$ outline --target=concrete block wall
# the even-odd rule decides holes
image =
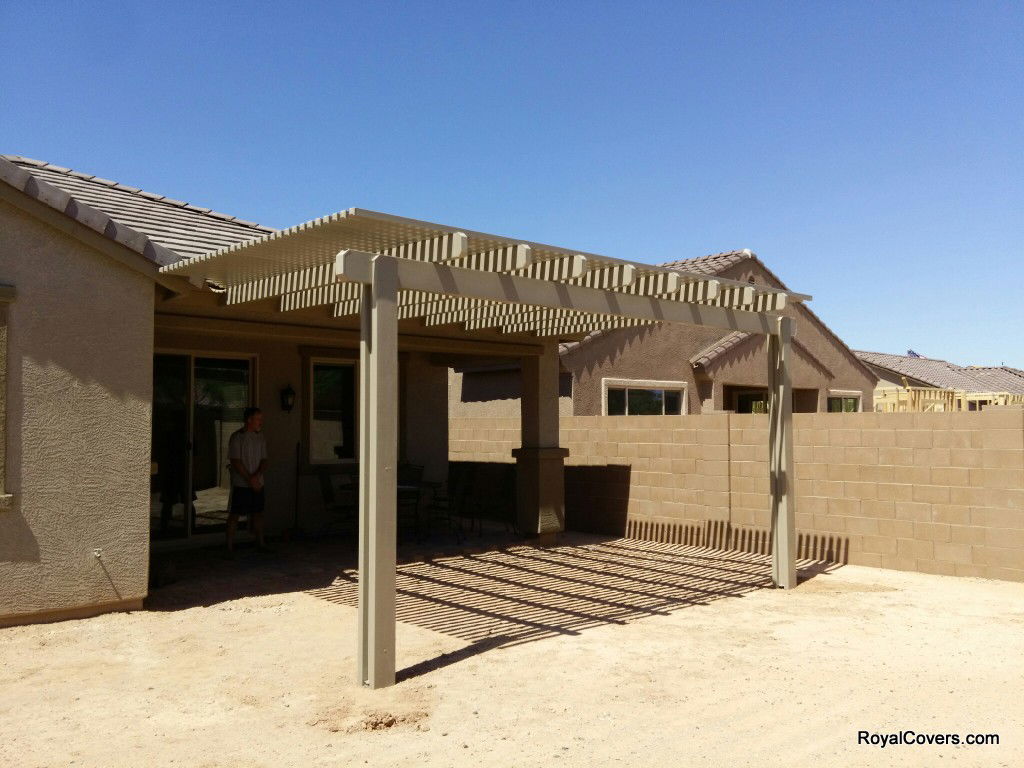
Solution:
[[[1024,409],[966,413],[904,414],[794,414],[798,545],[800,557],[942,574],[976,576],[1024,581]],[[663,417],[563,417],[560,442],[567,448],[566,509],[569,528],[669,542],[766,552],[770,520],[767,472],[767,417],[756,415],[714,414],[667,420]],[[509,462],[519,439],[518,419],[454,419],[449,427],[451,461]]]

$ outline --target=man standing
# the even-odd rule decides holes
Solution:
[[[244,412],[244,426],[232,434],[229,443],[229,456],[232,480],[231,499],[227,524],[227,549],[229,556],[233,556],[234,539],[239,517],[244,515],[249,519],[250,530],[255,534],[258,551],[267,551],[263,534],[264,488],[264,474],[267,464],[266,442],[262,434],[263,414],[259,408],[249,407]]]

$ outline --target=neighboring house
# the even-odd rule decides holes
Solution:
[[[581,341],[561,345],[562,393],[560,408],[564,415],[664,414],[677,415],[723,411],[766,412],[768,378],[764,336],[739,332],[725,333],[701,327],[666,326],[598,331]],[[798,304],[784,310],[796,320],[793,348],[793,408],[795,412],[870,411],[877,377],[806,305]],[[457,369],[449,375],[451,416],[456,417],[513,416],[519,413],[519,377],[517,367],[480,366]],[[693,273],[782,288],[784,283],[752,252],[744,250],[673,262],[662,265]]]
[[[944,360],[929,358],[914,353],[901,355],[856,350],[856,355],[877,375],[878,382],[874,397],[876,411],[931,411],[978,410],[987,405],[1024,402],[1024,371],[1006,366],[993,367],[961,366]]]

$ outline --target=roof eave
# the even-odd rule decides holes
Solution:
[[[180,256],[141,233],[113,220],[110,216],[76,199],[66,192],[40,179],[6,159],[0,159],[0,199],[41,220],[107,255],[126,266],[145,275],[175,293],[181,293],[181,283],[158,272],[161,267],[179,260]]]

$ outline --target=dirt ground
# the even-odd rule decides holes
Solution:
[[[342,544],[291,544],[270,555],[245,554],[232,563],[192,552],[155,566],[171,584],[154,590],[146,611],[0,630],[0,766],[267,766],[875,766],[1024,766],[1024,585],[847,567],[806,569],[804,583],[789,593],[765,588],[766,558],[693,548],[574,536],[562,547],[492,546],[432,557],[406,551],[399,575],[398,686],[375,692],[354,685],[355,591],[351,554]],[[997,733],[998,746],[872,746],[857,744],[857,731],[887,734],[907,729],[922,733]]]

